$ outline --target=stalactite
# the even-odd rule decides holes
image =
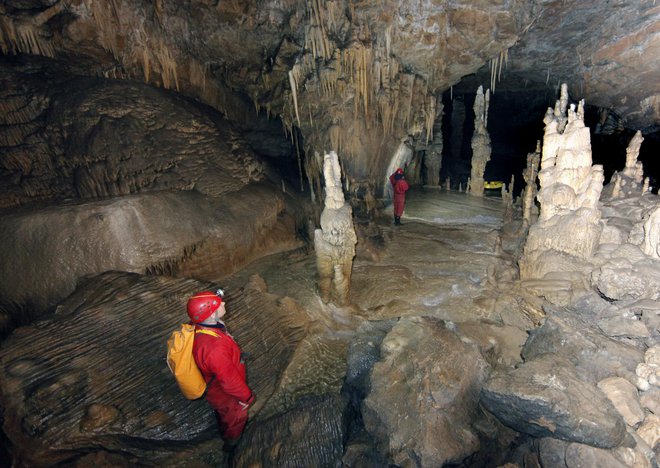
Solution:
[[[139,63],[143,71],[144,81],[149,84],[151,68],[151,55],[148,40],[148,35],[142,26],[133,31],[132,37],[133,55],[133,60],[137,63]]]
[[[8,17],[3,14],[0,18],[0,49],[6,55],[12,54],[25,53],[50,57],[55,57],[55,50],[50,40],[41,36],[40,31],[41,26],[60,13],[67,7],[66,2],[58,2],[25,22],[16,24]]]
[[[492,93],[495,94],[496,83],[501,80],[501,74],[503,65],[508,64],[508,49],[504,49],[506,50],[500,52],[498,56],[490,60],[490,88]]]
[[[356,44],[344,50],[341,57],[342,65],[351,84],[355,91],[354,104],[354,111],[356,116],[359,115],[361,110],[367,124],[370,120],[369,106],[371,101],[371,96],[373,84],[372,76],[373,70],[372,68],[373,62],[370,48],[365,47],[361,44]]]
[[[92,0],[84,0],[84,3],[94,20],[96,27],[97,36],[102,47],[113,55],[114,58],[121,63],[122,61],[122,52],[118,42],[117,27],[119,23],[119,19],[117,13],[118,9],[113,0],[106,2],[100,2]]]
[[[297,123],[300,128],[301,124],[299,115],[297,95],[297,85],[295,76],[294,71],[296,67],[294,64],[294,70],[289,71],[288,75],[291,88],[293,103]]]
[[[169,48],[162,39],[155,51],[155,54],[161,69],[161,78],[163,87],[167,89],[176,89],[177,91],[180,89],[177,68],[177,64]]]
[[[305,47],[312,52],[313,58],[322,58],[326,60],[331,58],[334,47],[332,48],[326,32],[326,28],[324,24],[327,17],[320,0],[310,0],[308,3],[308,14],[310,24],[306,27],[305,40]]]

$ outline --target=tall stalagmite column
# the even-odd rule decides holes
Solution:
[[[537,146],[535,152],[527,154],[527,167],[523,173],[523,177],[526,183],[522,199],[523,216],[523,220],[526,228],[535,223],[538,217],[538,209],[535,203],[535,199],[537,194],[537,178],[539,165],[541,157],[541,153],[540,142],[537,142]]]
[[[428,144],[424,160],[424,164],[426,169],[426,184],[432,186],[440,186],[440,173],[442,166],[443,137],[442,130],[443,104],[439,98],[436,107],[436,114],[433,126],[433,136],[430,144]]]
[[[491,152],[490,138],[487,129],[487,119],[490,96],[489,89],[484,95],[482,86],[479,86],[475,100],[474,107],[475,117],[474,132],[471,143],[473,152],[472,159],[472,164],[470,180],[470,194],[476,196],[483,196],[484,190],[484,175],[486,164],[490,160]]]
[[[315,229],[314,240],[319,278],[319,292],[324,303],[332,302],[340,306],[349,304],[350,286],[353,261],[357,239],[353,223],[351,206],[345,200],[342,188],[340,167],[337,154],[332,150],[329,154],[325,154],[323,168],[325,183],[325,193],[324,209],[321,215],[321,229]]]

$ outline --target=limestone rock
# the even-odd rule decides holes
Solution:
[[[337,395],[324,395],[302,399],[296,407],[290,411],[269,418],[257,424],[248,426],[240,440],[233,462],[237,466],[335,466],[336,462],[342,458],[343,444],[347,434],[349,410],[346,400]]]
[[[645,441],[647,445],[653,449],[657,447],[660,440],[660,417],[654,414],[647,416],[642,425],[637,429],[637,434]]]
[[[520,432],[526,433],[536,437],[553,437],[603,448],[615,447],[622,443],[626,434],[624,422],[610,402],[594,385],[579,379],[577,370],[567,360],[551,355],[543,355],[533,360],[527,361],[516,369],[494,374],[482,389],[481,400],[485,407],[495,415],[505,424]]]
[[[598,382],[598,388],[605,393],[608,398],[628,425],[634,427],[644,419],[645,414],[639,402],[639,398],[635,386],[625,379],[618,377],[612,377]]]
[[[572,443],[567,446],[565,456],[567,461],[566,466],[570,468],[589,467],[587,466],[595,467],[599,466],[603,467],[624,468],[629,466],[616,458],[612,451],[581,444]]]
[[[200,278],[207,277],[211,270],[216,274],[229,273],[258,254],[297,244],[291,230],[287,235],[285,226],[292,228],[296,223],[284,213],[286,196],[269,184],[257,184],[233,194],[226,194],[222,200],[215,200],[194,192],[147,194],[35,210],[31,212],[3,215],[0,224],[0,235],[4,240],[0,252],[0,310],[9,311],[23,309],[28,302],[34,317],[38,316],[72,292],[81,277],[114,270],[142,273],[146,272],[193,275]],[[3,317],[0,312],[0,323],[11,324],[15,317]]]
[[[639,389],[643,391],[649,390],[652,387],[660,387],[660,359],[657,358],[660,354],[660,345],[656,345],[646,350],[644,358],[644,361],[639,364],[636,369],[637,379],[636,384]]]
[[[395,321],[382,321],[378,322],[367,322],[361,325],[356,332],[352,340],[349,348],[347,360],[348,366],[346,374],[346,386],[351,394],[355,394],[356,400],[361,400],[366,396],[370,389],[369,376],[375,363],[379,361],[381,357],[380,349],[382,341],[394,325]]]
[[[643,225],[644,231],[643,251],[648,255],[656,259],[660,259],[659,244],[660,246],[660,206],[649,214]]]
[[[660,415],[660,387],[653,387],[641,393],[640,398],[640,402],[643,407],[647,409],[652,413],[656,415]]]
[[[387,452],[392,462],[401,465],[441,466],[445,463],[457,463],[478,449],[479,443],[477,435],[470,427],[469,421],[476,414],[479,388],[484,380],[487,366],[474,345],[464,343],[440,320],[429,318],[413,318],[402,320],[394,326],[382,342],[381,348],[382,358],[373,368],[370,378],[370,391],[362,405],[362,410],[365,426]]]
[[[542,326],[532,331],[523,349],[522,354],[525,360],[532,360],[547,354],[553,354],[569,360],[578,370],[583,379],[593,379],[594,386],[598,381],[614,375],[634,380],[636,367],[643,359],[643,353],[638,348],[612,339],[606,336],[591,324],[591,314],[586,314],[583,319],[578,310],[546,306],[548,317]]]
[[[30,138],[10,144],[3,138],[0,144],[13,160],[19,161],[11,171],[16,177],[3,179],[0,188],[3,194],[12,194],[0,198],[0,207],[19,206],[32,201],[86,200],[160,191],[196,190],[213,197],[238,190],[246,184],[264,179],[266,171],[263,161],[251,149],[241,135],[228,121],[215,118],[199,105],[158,88],[127,80],[110,80],[72,75],[60,66],[51,65],[38,73],[31,67],[2,68],[0,82],[15,96],[27,95],[20,107],[33,108],[38,103],[34,116],[27,122],[17,122],[16,128],[26,127],[39,138]],[[25,83],[25,88],[14,83]]]

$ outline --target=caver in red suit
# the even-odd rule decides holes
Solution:
[[[403,213],[405,204],[405,192],[410,188],[403,174],[403,169],[399,168],[392,174],[389,179],[393,187],[393,203],[395,224],[399,225],[401,224],[400,219]]]
[[[193,348],[193,357],[207,383],[206,399],[215,410],[223,439],[229,442],[234,442],[239,438],[248,419],[247,407],[254,401],[254,397],[246,382],[246,370],[241,358],[241,351],[238,345],[228,333],[221,319],[225,313],[225,305],[220,296],[211,292],[204,292],[194,295],[188,302],[188,313],[192,322],[196,324],[196,333]]]

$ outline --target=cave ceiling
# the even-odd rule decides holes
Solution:
[[[0,45],[5,56],[37,55],[46,57],[74,74],[140,81],[175,91],[210,105],[234,120],[249,119],[249,111],[280,118],[289,136],[298,127],[308,154],[335,149],[343,156],[344,169],[355,179],[378,176],[385,170],[395,148],[405,137],[427,143],[440,110],[439,99],[442,92],[479,83],[494,89],[528,90],[554,88],[565,81],[573,98],[616,112],[629,128],[657,131],[660,120],[660,6],[652,0],[596,0],[589,2],[574,0],[417,0],[413,1],[305,0],[4,0],[0,5]]]

